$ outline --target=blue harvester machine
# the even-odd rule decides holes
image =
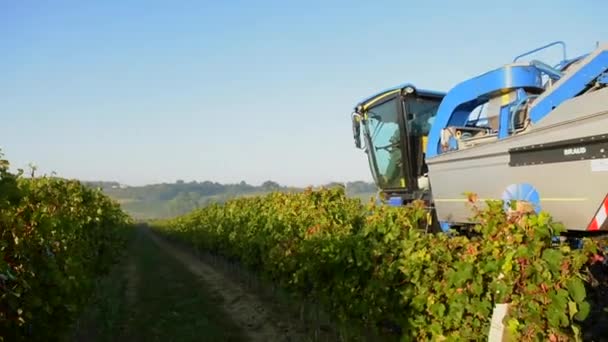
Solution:
[[[525,201],[535,212],[546,211],[556,220],[564,224],[570,233],[595,235],[608,231],[608,45],[599,45],[590,53],[570,59],[566,58],[564,42],[555,42],[516,57],[513,62],[458,84],[446,93],[420,89],[409,83],[385,90],[356,104],[352,118],[355,145],[366,152],[373,177],[381,192],[391,205],[401,206],[415,200],[424,200],[435,223],[433,230],[440,231],[469,226],[470,209],[465,206],[467,192],[476,193],[481,203],[489,199],[502,200],[507,211],[515,201]],[[556,65],[549,65],[539,60],[521,61],[525,57],[552,46],[562,46],[564,59]]]

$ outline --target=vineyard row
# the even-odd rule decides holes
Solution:
[[[337,319],[355,321],[372,328],[388,323],[398,327],[402,340],[487,340],[493,308],[499,303],[510,303],[510,309],[504,321],[510,335],[518,341],[533,340],[567,341],[581,335],[581,323],[589,314],[591,307],[586,290],[587,265],[598,249],[596,244],[586,240],[583,249],[571,249],[568,245],[554,246],[551,238],[562,229],[545,214],[522,216],[506,215],[501,204],[489,202],[480,210],[471,202],[471,217],[479,222],[472,236],[424,233],[420,226],[426,216],[424,208],[417,204],[402,208],[389,207],[347,198],[341,188],[291,194],[275,193],[260,197],[236,199],[221,205],[212,205],[178,218],[155,223],[153,228],[166,236],[189,244],[199,250],[236,261],[296,295],[318,302]]]

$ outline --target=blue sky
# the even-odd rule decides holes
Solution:
[[[608,25],[603,24],[608,8],[607,1],[509,1],[495,4],[487,1],[263,1],[234,1],[105,1],[1,2],[0,12],[0,148],[15,167],[25,167],[32,161],[43,172],[55,171],[61,176],[90,180],[114,180],[133,185],[184,180],[260,183],[268,179],[291,185],[317,184],[335,180],[371,180],[365,155],[352,144],[350,111],[358,100],[389,86],[409,81],[421,87],[445,91],[457,83],[511,61],[515,55],[555,40],[565,40],[571,57],[594,49],[596,41],[608,42]],[[560,52],[554,48],[545,58],[557,58]]]

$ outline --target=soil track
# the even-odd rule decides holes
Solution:
[[[242,286],[228,278],[198,258],[161,238],[145,228],[145,234],[151,238],[159,247],[182,263],[192,273],[202,279],[208,289],[223,298],[223,309],[242,330],[250,341],[307,341],[306,334],[301,327],[297,327],[294,323],[285,320],[285,316],[278,312],[274,312],[267,304],[255,295],[245,290]]]

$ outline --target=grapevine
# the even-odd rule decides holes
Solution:
[[[274,193],[260,197],[236,199],[221,205],[215,204],[174,219],[157,222],[153,227],[168,237],[189,243],[199,250],[237,261],[295,294],[320,303],[338,319],[357,321],[374,329],[387,322],[398,327],[402,340],[487,340],[493,308],[496,304],[509,303],[511,308],[504,322],[514,340],[570,340],[580,335],[580,322],[586,318],[589,308],[584,285],[586,265],[597,247],[588,240],[582,250],[573,250],[566,246],[552,247],[552,236],[562,228],[544,213],[514,218],[503,212],[502,203],[487,203],[483,210],[472,207],[472,216],[478,224],[474,236],[426,234],[420,223],[425,216],[424,206],[418,202],[398,209],[348,198],[342,189],[336,188],[290,194]]]
[[[130,223],[128,216],[121,211],[119,206],[99,191],[87,188],[77,181],[48,177],[24,177],[21,172],[17,174],[10,173],[8,160],[0,160],[0,341],[19,341],[54,340],[62,338],[67,333],[86,303],[93,288],[96,279],[107,271],[114,262],[125,241],[125,232]]]

